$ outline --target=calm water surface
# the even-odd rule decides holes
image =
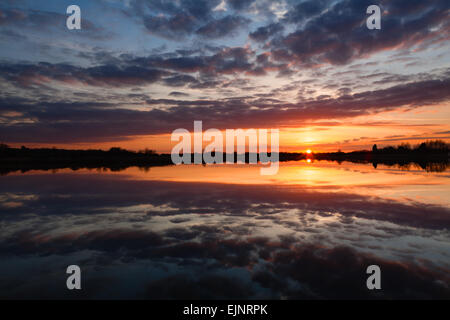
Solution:
[[[450,298],[450,172],[427,172],[413,166],[408,170],[363,164],[320,162],[290,162],[282,163],[276,176],[260,176],[258,165],[176,166],[153,168],[147,171],[133,168],[118,172],[91,170],[17,173],[0,177],[0,298],[105,298],[190,299],[194,298],[227,299],[416,298]],[[382,273],[382,290],[374,292],[366,289],[366,267],[372,264],[380,265]],[[66,290],[66,267],[73,264],[80,265],[82,272],[82,291]]]

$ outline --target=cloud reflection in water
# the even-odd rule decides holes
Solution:
[[[81,174],[60,173],[4,176],[0,188],[0,197],[2,232],[0,236],[0,298],[204,298],[381,298],[450,298],[449,246],[450,208],[444,204],[430,204],[355,193],[307,186],[266,185],[160,181],[131,179],[125,174]],[[65,290],[65,268],[70,264],[79,264],[83,271],[83,289],[80,294]],[[371,292],[365,288],[365,268],[371,264],[381,265],[383,291]]]

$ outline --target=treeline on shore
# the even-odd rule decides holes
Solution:
[[[75,170],[83,168],[107,168],[113,171],[119,171],[133,166],[142,167],[160,166],[172,164],[170,154],[160,154],[148,149],[141,151],[135,152],[116,147],[112,148],[107,151],[101,150],[71,150],[52,148],[28,148],[23,146],[20,148],[12,148],[4,144],[0,144],[0,174],[15,171],[45,170],[69,168]]]
[[[116,147],[106,150],[71,150],[52,148],[28,148],[24,146],[20,148],[12,148],[5,144],[0,144],[0,175],[15,171],[42,170],[69,168],[75,170],[83,168],[107,168],[113,171],[122,170],[131,166],[145,167],[172,165],[171,154],[159,154],[152,150],[131,151]],[[437,167],[439,170],[430,171],[444,171],[448,166],[450,144],[440,140],[434,140],[421,143],[413,147],[407,143],[395,147],[391,146],[379,148],[375,144],[371,150],[365,150],[349,152],[307,153],[279,153],[279,161],[293,161],[306,159],[335,161],[340,162],[344,161],[372,163],[375,167],[379,164],[393,165],[397,164],[403,166],[414,162],[424,169]],[[244,161],[249,162],[251,155],[246,152]],[[216,155],[226,161],[226,153]],[[238,158],[235,152],[234,156],[235,162]],[[194,154],[191,154],[192,164],[194,159]],[[260,154],[255,155],[259,162]]]
[[[413,146],[407,143],[403,143],[397,146],[388,146],[378,149],[377,144],[373,145],[372,150],[365,150],[349,152],[346,153],[341,151],[328,153],[318,153],[314,154],[314,159],[321,160],[335,161],[339,163],[346,161],[357,163],[371,163],[376,169],[379,164],[390,166],[396,166],[402,169],[410,170],[413,167],[422,169],[429,172],[443,172],[450,168],[449,158],[450,144],[440,140],[429,140]]]
[[[376,144],[372,146],[372,150],[366,150],[354,151],[345,153],[340,151],[327,153],[317,153],[313,156],[330,157],[355,157],[368,156],[371,158],[381,158],[410,157],[415,158],[419,157],[428,158],[432,157],[443,158],[448,158],[448,154],[450,151],[450,144],[447,143],[441,140],[433,140],[429,141],[423,142],[413,147],[408,143],[403,143],[398,146],[389,146],[381,148],[378,148]]]

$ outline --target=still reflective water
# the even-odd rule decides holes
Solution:
[[[95,170],[15,173],[0,177],[0,298],[69,298],[228,299],[253,298],[257,299],[374,298],[450,298],[450,172],[427,172],[418,168],[405,169],[362,164],[301,161],[282,163],[276,176],[261,176],[258,165],[177,166],[158,167],[147,170],[131,168],[118,172]],[[66,267],[75,264],[82,269],[82,291],[66,290]],[[380,265],[382,276],[382,290],[371,291],[366,288],[366,267],[373,264]]]

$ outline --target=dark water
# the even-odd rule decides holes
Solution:
[[[253,299],[392,298],[450,298],[450,195],[449,172],[435,173],[412,169],[406,170],[351,164],[291,162],[282,164],[277,176],[259,176],[259,168],[248,165],[156,167],[146,172],[133,168],[120,172],[87,171],[31,172],[0,177],[0,298],[75,298],[218,299]],[[79,265],[82,271],[82,291],[66,290],[66,267],[73,264]],[[373,264],[381,267],[381,290],[369,291],[366,286],[366,267]]]

